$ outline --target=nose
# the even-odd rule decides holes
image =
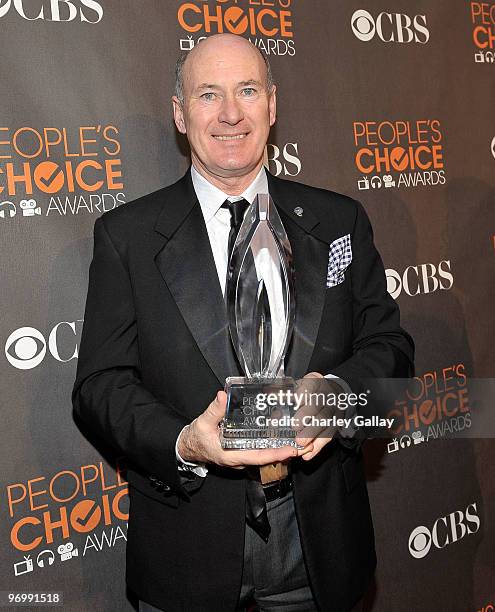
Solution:
[[[222,101],[222,102],[218,118],[219,123],[226,123],[230,125],[235,125],[239,123],[244,118],[244,114],[241,106],[239,102],[235,96],[225,96]]]

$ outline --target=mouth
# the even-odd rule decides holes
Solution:
[[[241,140],[247,137],[248,133],[239,133],[241,134],[223,135],[217,135],[213,134],[212,137],[220,141],[230,141]]]

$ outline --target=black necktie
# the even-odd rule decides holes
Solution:
[[[251,528],[256,531],[261,538],[268,543],[271,528],[267,512],[266,500],[262,485],[259,479],[259,468],[256,466],[251,466],[246,469],[247,478],[246,485],[246,508],[245,513],[246,521]]]
[[[231,217],[231,227],[228,240],[228,257],[229,261],[235,242],[236,238],[243,220],[245,211],[250,204],[244,198],[236,201],[227,200],[222,204],[222,208],[226,208],[230,211]]]
[[[246,470],[248,477],[246,484],[246,521],[258,534],[266,542],[268,540],[271,529],[268,519],[266,501],[262,485],[258,479],[259,473],[258,467],[254,466]],[[230,258],[246,210],[249,204],[244,198],[233,202],[226,200],[221,208],[228,208],[231,214],[231,227],[228,240],[228,262]]]

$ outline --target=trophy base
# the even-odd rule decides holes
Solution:
[[[296,409],[294,405],[290,400],[295,390],[295,380],[289,377],[269,379],[260,379],[240,377],[229,377],[226,381],[225,390],[227,394],[227,405],[226,414],[221,424],[221,446],[225,449],[255,449],[276,448],[289,445],[298,448],[303,448],[295,442],[296,432],[293,426],[293,419]]]

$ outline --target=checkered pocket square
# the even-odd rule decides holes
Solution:
[[[326,284],[327,288],[336,286],[344,281],[345,277],[344,272],[352,261],[352,250],[350,233],[335,240],[330,244],[329,251],[329,257],[327,273],[327,280]]]

